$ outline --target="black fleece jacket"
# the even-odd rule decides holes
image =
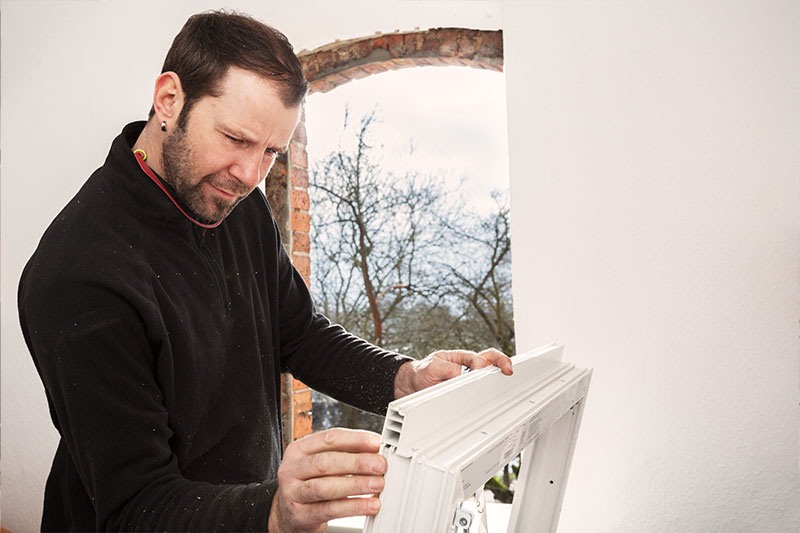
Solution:
[[[19,290],[19,312],[24,336],[44,385],[53,421],[61,436],[46,488],[42,526],[45,531],[125,530],[144,531],[265,531],[270,505],[277,486],[276,474],[282,454],[279,395],[280,372],[289,371],[312,387],[365,409],[380,413],[393,398],[393,380],[399,366],[409,359],[377,348],[349,334],[316,312],[303,281],[289,261],[263,194],[256,189],[217,228],[204,230],[190,222],[140,169],[130,149],[145,123],[129,124],[113,142],[108,158],[51,224],[23,272]]]

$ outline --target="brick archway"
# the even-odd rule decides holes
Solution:
[[[463,66],[501,71],[503,66],[502,32],[453,28],[439,28],[407,33],[396,33],[333,43],[308,52],[303,51],[298,54],[310,84],[309,93],[326,92],[345,83],[389,70],[420,66]]]
[[[326,92],[346,83],[391,70],[423,66],[462,66],[503,72],[502,30],[480,30],[457,28],[437,28],[421,31],[386,34],[331,43],[311,51],[302,50],[298,55],[309,82],[309,93]],[[310,282],[310,262],[308,172],[307,137],[303,113],[290,145],[288,154],[279,158],[270,173],[266,184],[267,198],[280,229],[282,238],[295,266],[309,286]],[[286,444],[311,432],[311,391],[302,383],[284,374],[282,382],[282,397],[284,440]]]

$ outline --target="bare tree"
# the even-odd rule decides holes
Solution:
[[[515,350],[511,277],[511,247],[509,209],[505,195],[494,192],[495,209],[487,216],[474,218],[475,222],[456,225],[447,224],[453,242],[458,242],[458,252],[444,267],[447,272],[447,289],[455,298],[454,306],[461,310],[452,326],[463,345],[478,348],[489,344],[508,354],[513,354]]]
[[[397,176],[380,165],[380,148],[371,137],[376,120],[374,109],[361,119],[353,134],[351,146],[341,146],[314,167],[311,174],[313,287],[317,304],[330,319],[374,344],[395,350],[401,350],[400,338],[386,327],[397,322],[392,320],[406,308],[413,307],[439,289],[431,258],[442,243],[436,230],[442,228],[438,220],[443,210],[444,190],[433,177],[411,172]],[[350,427],[363,426],[365,415],[352,407],[340,405],[344,417],[343,424]],[[346,114],[344,132],[349,133]]]
[[[352,151],[342,147],[330,154],[312,170],[311,181],[313,224],[314,287],[318,303],[331,319],[379,346],[385,346],[386,324],[404,303],[431,294],[434,277],[428,256],[442,243],[436,233],[444,192],[433,177],[410,173],[398,176],[384,169],[379,163],[379,147],[372,143],[371,132],[376,120],[374,110],[361,119]]]

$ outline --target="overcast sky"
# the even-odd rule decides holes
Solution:
[[[343,123],[345,104],[349,105],[351,123],[357,125],[360,118],[377,104],[380,122],[374,130],[385,149],[385,162],[399,172],[409,165],[415,170],[444,177],[450,186],[457,187],[462,177],[467,178],[462,189],[467,201],[474,207],[482,211],[492,205],[490,195],[493,189],[507,191],[509,187],[508,168],[505,91],[504,75],[498,72],[462,67],[417,67],[386,72],[342,85],[327,93],[309,95],[306,104],[306,123],[308,134],[308,151],[311,165],[337,147]],[[408,158],[409,142],[413,142],[415,153],[413,159]]]

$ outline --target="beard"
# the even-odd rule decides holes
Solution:
[[[207,223],[214,223],[225,218],[251,191],[248,187],[244,186],[237,180],[216,173],[204,176],[198,180],[194,175],[192,162],[193,158],[193,150],[187,138],[185,126],[179,124],[162,142],[162,158],[164,174],[164,180],[172,186],[181,202],[185,205],[200,222]],[[209,192],[208,188],[205,183],[235,195],[233,199],[226,199]]]

